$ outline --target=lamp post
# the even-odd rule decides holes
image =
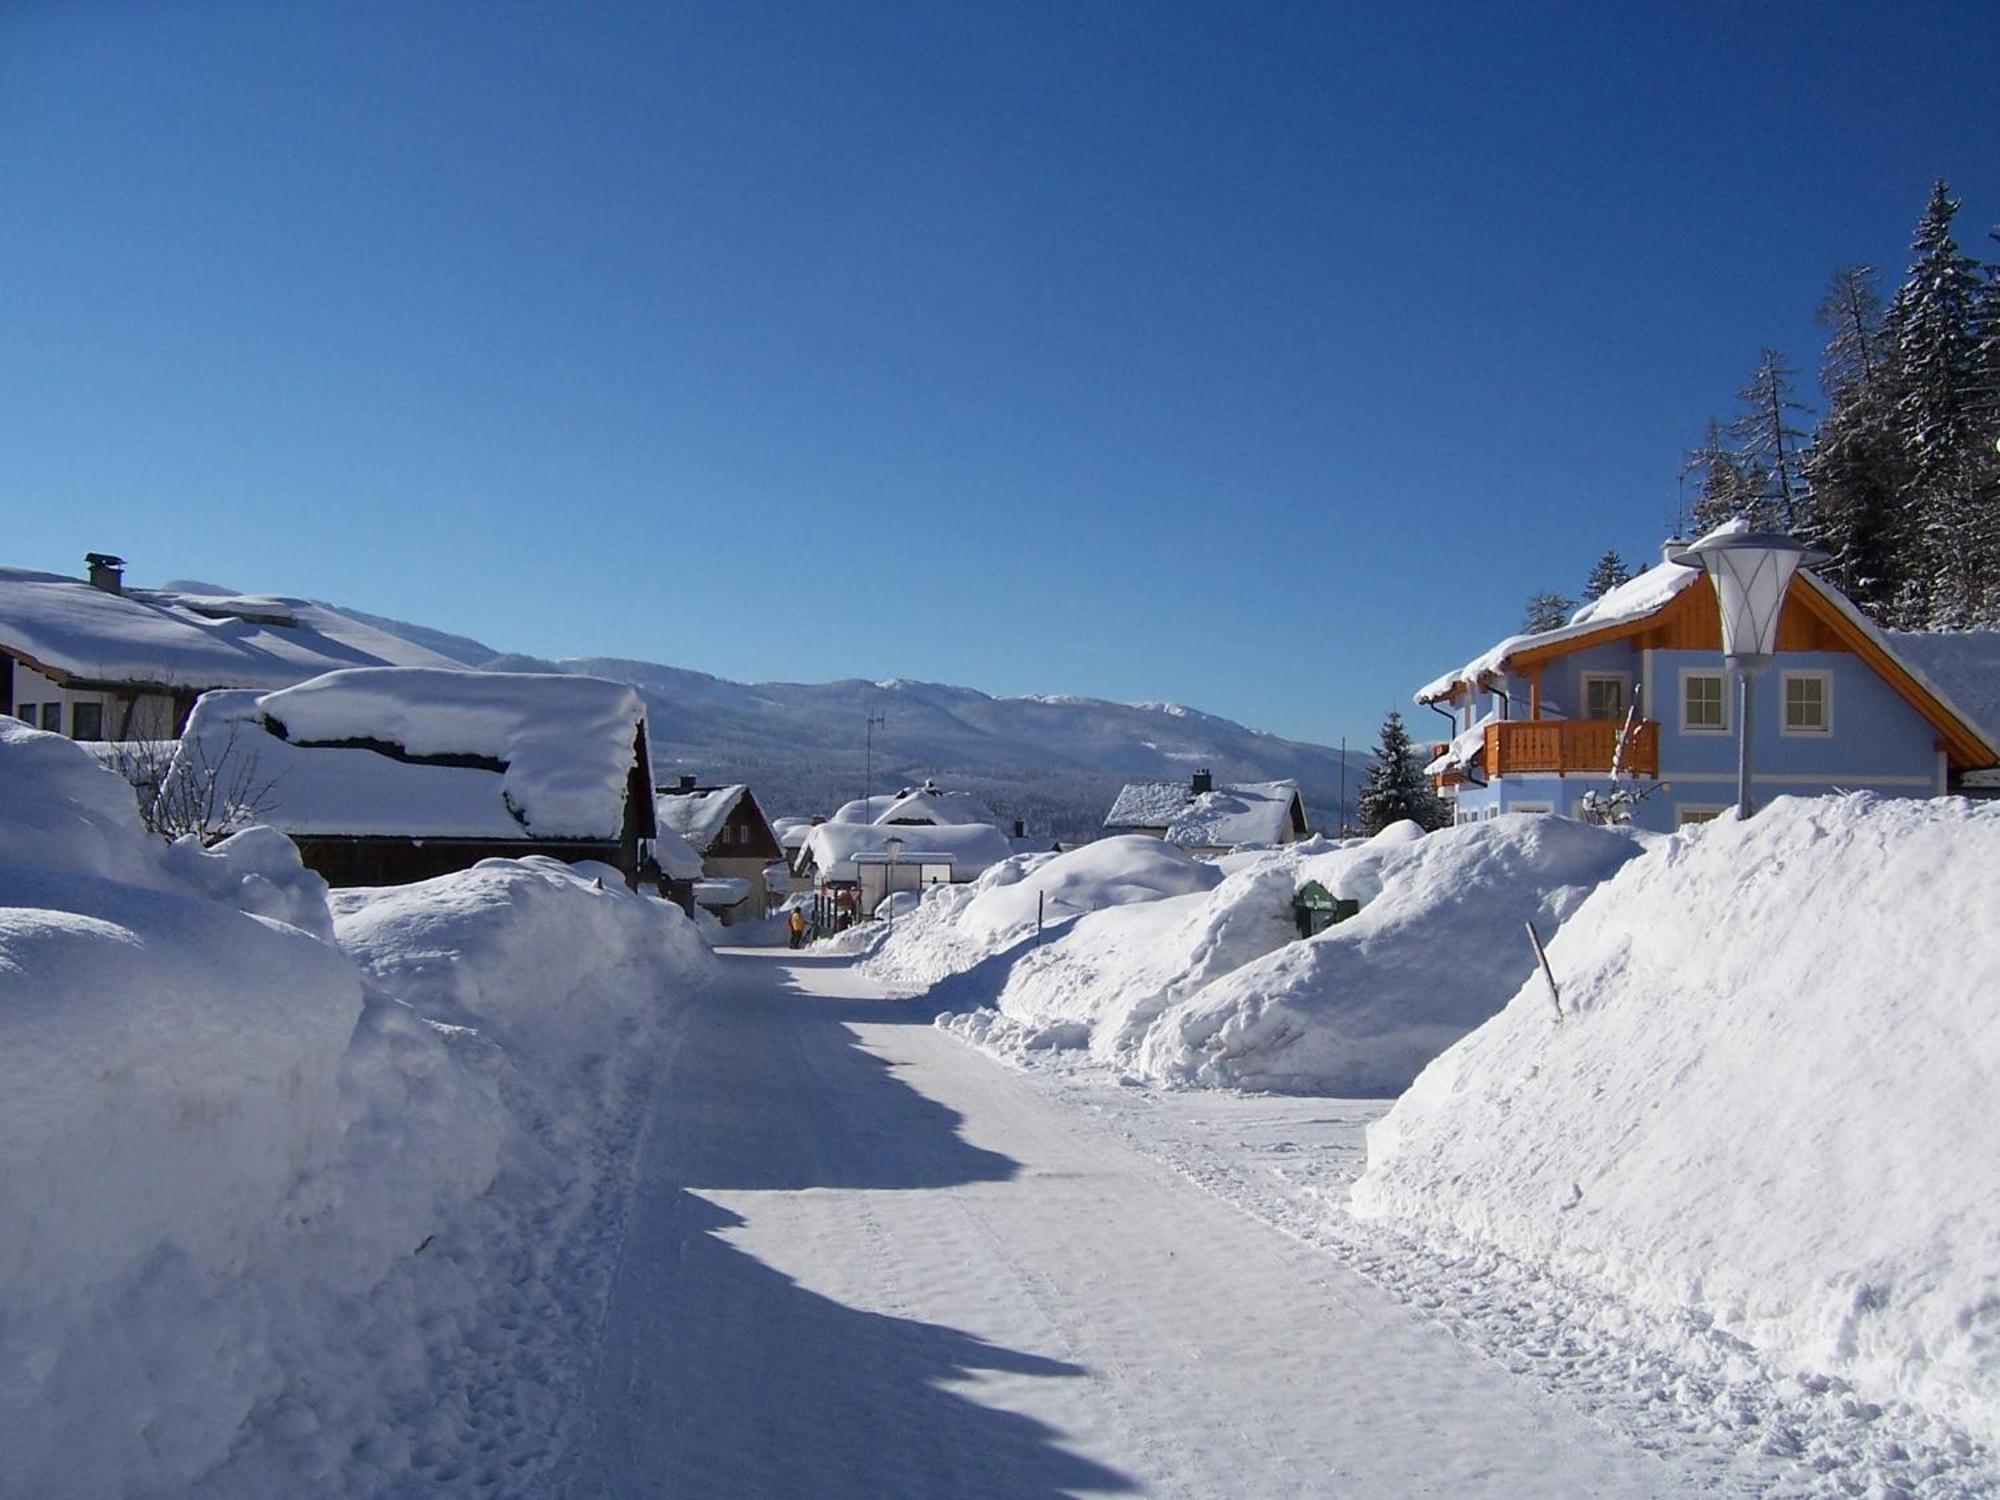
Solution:
[[[885,902],[888,907],[888,924],[893,929],[893,922],[896,866],[898,858],[904,846],[902,837],[892,835],[885,840],[885,848],[888,858],[885,891]]]
[[[1755,532],[1739,521],[1716,530],[1669,559],[1676,564],[1705,569],[1714,588],[1719,606],[1724,660],[1738,680],[1739,719],[1738,818],[1748,818],[1754,810],[1752,791],[1752,679],[1769,669],[1775,654],[1779,619],[1790,581],[1800,566],[1825,561],[1824,555],[1781,533]]]

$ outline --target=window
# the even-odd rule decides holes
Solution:
[[[72,707],[72,719],[71,738],[81,741],[98,741],[103,739],[103,704],[97,703],[77,702]]]
[[[58,733],[62,733],[62,705],[60,701],[41,704],[41,719],[40,726],[43,730]]]
[[[1696,804],[1678,804],[1676,808],[1676,827],[1684,827],[1711,821],[1730,809],[1724,805]]]
[[[17,704],[13,711],[14,715],[22,722],[30,727],[39,727],[38,705],[30,703]]]
[[[1785,671],[1781,676],[1783,702],[1782,733],[1789,735],[1824,735],[1832,733],[1831,674],[1823,671]]]
[[[1728,727],[1724,674],[1689,670],[1682,672],[1682,717],[1681,728],[1683,733],[1727,733]]]
[[[1585,673],[1582,680],[1585,706],[1584,717],[1591,719],[1622,721],[1626,716],[1629,679],[1626,674]]]
[[[1553,805],[1548,802],[1515,802],[1509,807],[1508,811],[1521,814],[1551,815],[1553,811]]]

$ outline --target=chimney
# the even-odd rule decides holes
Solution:
[[[1191,797],[1197,797],[1213,791],[1212,771],[1208,768],[1202,768],[1193,773],[1191,781]]]
[[[677,789],[678,793],[693,793],[696,789],[696,777],[692,774],[683,774],[679,776]]]
[[[1662,563],[1671,562],[1674,554],[1685,550],[1689,545],[1688,541],[1677,536],[1670,536],[1661,544],[1660,559]]]
[[[115,595],[122,595],[122,571],[125,565],[124,559],[110,554],[92,552],[86,554],[85,561],[89,569],[89,582],[93,587]]]

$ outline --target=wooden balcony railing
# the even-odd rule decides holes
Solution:
[[[1489,777],[1527,773],[1609,773],[1624,721],[1574,719],[1570,720],[1523,720],[1496,722],[1485,727],[1484,772]],[[1658,721],[1642,720],[1633,726],[1623,755],[1623,768],[1628,774],[1658,777]]]

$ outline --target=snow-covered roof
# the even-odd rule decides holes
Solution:
[[[1450,697],[1461,684],[1477,684],[1488,675],[1503,671],[1510,656],[1529,646],[1540,647],[1592,634],[1602,629],[1652,615],[1704,575],[1700,569],[1664,562],[1609,591],[1577,610],[1566,625],[1545,631],[1509,635],[1461,667],[1424,685],[1415,695],[1417,703],[1429,703]]]
[[[829,822],[810,829],[802,858],[816,868],[821,878],[837,881],[855,880],[854,855],[871,853],[886,856],[888,838],[902,839],[904,852],[898,859],[914,863],[925,855],[951,856],[955,879],[968,880],[1012,856],[1011,842],[996,828],[987,824],[951,825],[914,829],[882,825]]]
[[[1300,799],[1296,781],[1285,781],[1232,785],[1199,795],[1167,826],[1166,841],[1184,848],[1231,848],[1282,843],[1291,829],[1293,809]]]
[[[656,805],[661,826],[670,827],[697,850],[706,851],[711,847],[733,811],[748,789],[743,783],[697,790],[688,792],[670,791],[656,794]]]
[[[16,568],[0,568],[0,647],[66,679],[156,685],[197,691],[215,687],[278,688],[337,669],[369,666],[454,667],[452,660],[317,603],[285,597],[135,589],[115,594],[74,578]]]
[[[963,825],[978,823],[997,824],[998,820],[990,808],[967,793],[945,791],[928,782],[924,786],[899,795],[874,821],[884,824]]]
[[[703,877],[704,863],[701,854],[671,828],[662,824],[658,827],[653,844],[654,858],[665,875],[672,880],[693,881]]]
[[[855,799],[840,806],[828,821],[835,824],[864,825],[874,822],[880,814],[895,803],[903,793],[889,794],[876,794],[863,799]]]
[[[256,817],[292,834],[530,839],[617,839],[623,834],[627,789],[645,720],[644,702],[631,686],[591,677],[368,667],[331,673],[280,691],[223,690],[203,695],[190,719],[170,780],[234,762],[264,791]]]
[[[1188,781],[1127,783],[1104,820],[1107,828],[1163,829],[1166,840],[1187,848],[1212,848],[1283,842],[1300,789],[1294,780],[1229,785],[1194,795]]]
[[[1432,776],[1465,769],[1483,750],[1486,729],[1489,724],[1499,721],[1500,714],[1495,710],[1479,717],[1472,727],[1454,737],[1443,752],[1423,768],[1423,775]]]
[[[1128,783],[1122,788],[1103,824],[1108,828],[1128,828],[1165,829],[1192,799],[1189,781]]]
[[[1980,729],[1988,741],[2000,745],[2000,631],[1930,632],[1882,631],[1885,642],[1906,667],[1921,676],[1931,690]]]

